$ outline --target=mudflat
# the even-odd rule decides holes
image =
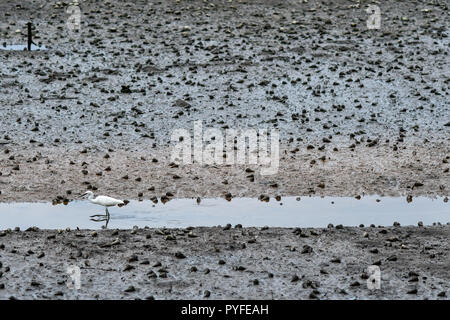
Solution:
[[[35,299],[273,299],[448,299],[449,247],[450,225],[436,225],[421,227],[345,227],[337,226],[319,229],[303,228],[278,228],[200,227],[181,229],[86,230],[45,230],[33,229],[0,233],[0,298]],[[381,274],[380,289],[370,290],[366,284],[370,274],[367,268],[372,265],[379,266]],[[71,279],[66,268],[80,267],[80,289],[69,288],[66,283]]]
[[[174,197],[303,196],[308,195],[353,196],[369,194],[400,196],[449,196],[450,110],[448,103],[448,3],[444,1],[379,1],[381,29],[368,30],[366,6],[358,1],[151,1],[80,2],[80,31],[69,29],[67,6],[59,2],[14,0],[0,2],[0,201],[50,201],[56,198],[70,200],[87,189],[122,199],[153,198],[171,193]],[[222,228],[106,230],[59,230],[0,231],[0,299],[66,299],[180,299],[256,299],[449,299],[449,225],[420,227],[351,227],[318,229],[268,228]],[[171,158],[173,142],[171,137],[175,129],[193,130],[194,121],[202,120],[203,129],[278,129],[280,137],[280,162],[276,175],[261,176],[256,165],[174,164]],[[1,50],[8,45],[25,43],[26,23],[31,20],[35,27],[35,43],[45,45],[47,50],[30,52]],[[367,289],[367,267],[376,264],[381,270],[381,290]],[[81,288],[77,291],[66,286],[68,267],[79,266],[81,273]]]
[[[181,197],[201,196],[216,197],[230,192],[233,196],[286,195],[333,195],[354,196],[360,194],[403,195],[448,195],[449,173],[448,37],[447,33],[448,5],[444,2],[380,1],[381,19],[380,29],[368,30],[367,25],[368,14],[361,2],[341,1],[300,1],[190,2],[111,1],[96,3],[80,2],[80,31],[71,31],[67,24],[69,16],[64,5],[45,1],[9,1],[0,3],[0,38],[6,44],[20,44],[26,40],[25,23],[31,19],[35,26],[35,42],[46,46],[49,50],[28,52],[0,50],[0,201],[49,201],[59,196],[70,198],[88,188],[122,198],[152,197],[170,192]],[[220,129],[278,129],[280,138],[280,164],[276,175],[260,176],[258,166],[193,164],[174,166],[170,158],[174,142],[170,139],[175,129],[193,130],[194,122],[201,120],[204,129]]]

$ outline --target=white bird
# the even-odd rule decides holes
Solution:
[[[91,191],[87,191],[80,197],[88,196],[87,198],[91,203],[103,206],[105,207],[106,216],[105,214],[106,219],[102,219],[98,220],[93,219],[91,220],[98,221],[107,221],[106,225],[108,224],[110,217],[109,210],[108,212],[108,207],[110,207],[118,205],[124,205],[124,201],[120,200],[107,196],[103,196],[103,195],[95,197],[94,198],[94,193]],[[104,215],[94,215],[90,218],[102,216]]]

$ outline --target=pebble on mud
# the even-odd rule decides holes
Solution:
[[[130,286],[126,289],[123,291],[129,293],[137,291],[136,290],[136,289],[135,287],[131,285],[132,286]]]
[[[181,252],[179,251],[175,253],[175,257],[179,259],[183,259],[187,257]]]

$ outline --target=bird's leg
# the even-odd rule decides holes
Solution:
[[[105,228],[105,230],[108,226],[109,221],[110,219],[109,214],[106,219]]]
[[[105,208],[106,214],[106,221],[105,228],[107,228],[110,218],[110,215],[107,207]]]

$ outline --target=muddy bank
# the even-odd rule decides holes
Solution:
[[[178,198],[201,197],[225,197],[228,193],[233,197],[258,197],[263,194],[271,197],[280,196],[353,196],[362,195],[399,196],[448,196],[449,176],[448,153],[445,146],[428,149],[422,146],[393,151],[388,145],[375,148],[357,145],[355,149],[344,148],[336,150],[281,149],[278,173],[270,176],[260,175],[261,167],[252,165],[236,166],[214,165],[210,166],[194,164],[176,166],[170,159],[170,151],[162,152],[140,150],[128,151],[118,150],[102,151],[79,149],[79,151],[69,152],[60,147],[4,153],[0,153],[0,201],[10,202],[15,201],[51,201],[57,198],[64,199],[73,199],[89,188],[98,194],[105,194],[123,199],[150,199],[168,194]]]
[[[380,1],[382,22],[380,30],[368,30],[366,7],[358,2],[341,1],[256,1],[227,3],[219,1],[141,2],[113,1],[97,3],[81,2],[81,30],[75,33],[68,30],[66,6],[45,1],[28,2],[10,1],[0,3],[0,39],[8,45],[24,42],[24,24],[32,18],[36,26],[35,41],[46,45],[49,50],[40,52],[13,52],[0,50],[0,201],[51,200],[58,196],[66,197],[89,188],[121,198],[134,198],[171,193],[181,196],[215,197],[230,192],[233,196],[286,195],[355,195],[359,194],[420,195],[447,195],[450,181],[449,166],[448,49],[447,4],[439,1]],[[282,151],[279,173],[265,177],[246,171],[247,167],[197,166],[172,167],[170,159],[170,138],[174,128],[192,129],[194,120],[202,120],[204,128],[232,128],[279,128]]]
[[[102,230],[95,232],[87,230],[39,230],[0,232],[0,298],[37,299],[267,299],[449,299],[449,249],[450,225],[419,227],[336,227],[321,229],[248,228],[230,227],[171,229]],[[381,290],[369,291],[366,283],[368,265],[379,265],[381,272]],[[68,266],[78,266],[81,270],[81,288],[77,291],[66,286]]]

